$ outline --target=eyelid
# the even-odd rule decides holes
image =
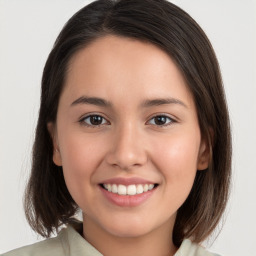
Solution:
[[[158,113],[156,114],[155,114],[149,118],[149,119],[146,123],[146,124],[150,122],[153,119],[157,117],[163,117],[167,118],[171,120],[169,123],[161,125],[151,124],[148,125],[152,125],[160,127],[165,127],[178,122],[177,119],[172,116],[168,115],[170,114],[162,113]]]
[[[92,112],[84,115],[79,118],[78,122],[82,125],[94,128],[100,127],[105,125],[109,125],[111,124],[109,120],[105,116],[103,113],[93,112]],[[177,118],[172,116],[172,115],[164,113],[157,113],[149,117],[148,122],[147,120],[146,124],[151,125],[157,126],[160,127],[165,127],[167,126],[178,122]],[[106,122],[104,124],[94,125],[86,124],[88,123],[84,122],[85,119],[90,117],[93,116],[99,116],[103,118]],[[153,119],[160,116],[161,117],[165,117],[171,120],[169,123],[161,125],[153,124],[148,123]]]
[[[92,113],[88,113],[79,118],[78,122],[82,125],[89,127],[95,128],[110,124],[110,123],[106,117],[103,117],[105,116],[101,113],[97,113],[93,112]],[[92,116],[98,116],[105,120],[107,122],[103,124],[95,125],[91,124],[91,125],[85,122],[84,120],[91,117]]]

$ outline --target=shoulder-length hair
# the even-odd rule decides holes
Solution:
[[[81,9],[67,22],[59,35],[47,60],[44,70],[42,80],[40,109],[33,149],[32,170],[25,194],[25,210],[28,221],[33,229],[42,236],[48,237],[62,225],[72,222],[78,206],[72,198],[66,186],[61,168],[55,165],[52,160],[53,152],[52,140],[47,129],[47,123],[56,121],[56,117],[60,95],[62,91],[70,59],[77,52],[98,38],[108,35],[113,35],[131,38],[151,43],[165,51],[176,64],[186,81],[187,85],[193,96],[197,111],[201,133],[208,142],[211,154],[211,161],[207,170],[197,172],[193,187],[186,201],[178,210],[173,232],[173,241],[176,246],[180,245],[183,239],[188,238],[195,242],[200,242],[210,235],[217,225],[224,211],[228,199],[231,170],[231,139],[229,118],[219,66],[213,49],[206,35],[200,27],[188,14],[178,7],[165,0],[98,0]]]

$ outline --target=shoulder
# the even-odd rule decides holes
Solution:
[[[52,255],[57,256],[62,256],[66,255],[65,253],[65,249],[63,246],[63,239],[65,236],[65,232],[61,231],[59,235],[58,236],[54,238],[50,238],[40,242],[30,245],[19,248],[3,254],[1,255],[0,256],[48,256]]]
[[[180,247],[174,256],[221,256],[216,254],[215,254],[208,251],[203,247],[197,244],[191,242],[190,240],[186,239],[182,242],[182,243]]]
[[[0,256],[71,256],[71,255],[75,256],[79,255],[90,256],[104,256],[99,252],[81,236],[82,230],[82,223],[78,223],[73,223],[63,228],[57,237],[48,239],[44,241],[36,243],[32,245],[23,247],[9,252],[1,255]]]

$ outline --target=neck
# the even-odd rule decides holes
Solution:
[[[166,222],[162,227],[160,227],[146,234],[140,236],[132,237],[121,237],[110,234],[101,228],[96,224],[85,218],[83,225],[83,234],[85,239],[91,244],[100,252],[105,256],[126,256],[130,255],[137,256],[153,256],[157,255],[162,256],[170,256],[174,255],[177,250],[172,241],[172,234],[173,224],[171,220],[167,226]]]

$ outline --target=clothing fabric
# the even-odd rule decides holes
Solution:
[[[98,251],[79,234],[78,230],[71,226],[66,227],[68,228],[63,228],[57,237],[48,239],[43,241],[8,252],[1,255],[0,256],[63,256],[104,256]],[[220,256],[207,251],[202,247],[198,245],[191,242],[189,239],[185,239],[178,250],[174,256]]]

